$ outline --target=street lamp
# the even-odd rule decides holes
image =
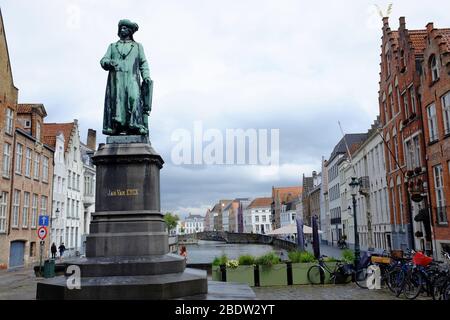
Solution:
[[[355,248],[354,247],[355,255],[355,259],[354,263],[355,265],[355,269],[357,268],[360,260],[360,251],[359,238],[357,228],[357,223],[356,202],[356,196],[358,193],[358,188],[360,185],[356,177],[351,177],[352,181],[348,184],[351,188],[351,192],[353,204],[353,208],[354,228]]]

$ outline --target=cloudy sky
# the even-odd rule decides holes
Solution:
[[[106,51],[108,44],[117,40],[117,22],[125,17],[137,22],[140,28],[134,38],[144,46],[155,87],[150,125],[152,145],[167,161],[161,173],[161,191],[162,211],[174,211],[182,216],[190,212],[202,214],[218,200],[240,197],[270,196],[272,186],[300,185],[302,173],[310,175],[312,170],[320,171],[321,156],[328,157],[332,149],[342,136],[338,124],[339,119],[345,132],[366,132],[378,113],[377,93],[378,89],[381,21],[374,3],[385,12],[389,3],[393,2],[390,22],[393,29],[398,27],[398,18],[404,15],[409,29],[423,28],[432,20],[436,27],[449,27],[450,1],[433,1],[433,6],[421,1],[348,1],[248,0],[244,1],[194,0],[147,1],[87,0],[0,0],[5,25],[15,83],[20,91],[19,102],[24,103],[44,103],[48,114],[47,122],[67,122],[78,118],[81,129],[81,138],[85,140],[87,128],[95,128],[99,134],[98,143],[106,140],[101,133],[104,95],[107,73],[100,68],[99,61]],[[267,174],[266,167],[251,165],[175,165],[170,156],[177,143],[170,138],[177,129],[184,129],[193,134],[195,121],[200,121],[205,129],[216,129],[225,134],[225,129],[279,129],[280,167],[276,174]]]

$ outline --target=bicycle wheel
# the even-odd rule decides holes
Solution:
[[[367,284],[368,272],[367,268],[364,268],[357,271],[356,271],[355,275],[355,279],[354,279],[357,286],[363,289],[367,289],[368,288]]]
[[[316,284],[321,284],[321,273],[323,273],[323,277],[325,277],[324,272],[324,270],[319,266],[315,265],[315,266],[310,267],[307,273],[308,280],[311,284],[315,285]]]
[[[412,300],[416,298],[420,293],[422,288],[422,277],[420,273],[421,272],[413,271],[409,273],[404,282],[403,289],[403,293],[406,298]]]
[[[448,280],[447,280],[443,287],[442,291],[441,292],[441,300],[444,300],[449,301],[450,299],[450,281]]]

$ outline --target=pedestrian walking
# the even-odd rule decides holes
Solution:
[[[64,252],[66,249],[65,245],[63,244],[65,243],[61,243],[61,244],[58,249],[59,249],[60,255],[60,259],[62,259]]]
[[[52,243],[51,250],[52,259],[56,259],[57,248],[55,243]]]

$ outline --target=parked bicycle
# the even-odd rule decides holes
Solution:
[[[336,284],[340,284],[347,283],[351,282],[352,278],[353,270],[351,265],[338,261],[332,269],[326,263],[324,259],[328,256],[322,255],[319,259],[318,264],[310,267],[307,273],[308,281],[312,284],[324,284],[327,277],[327,273],[329,274],[329,278],[331,283]]]

